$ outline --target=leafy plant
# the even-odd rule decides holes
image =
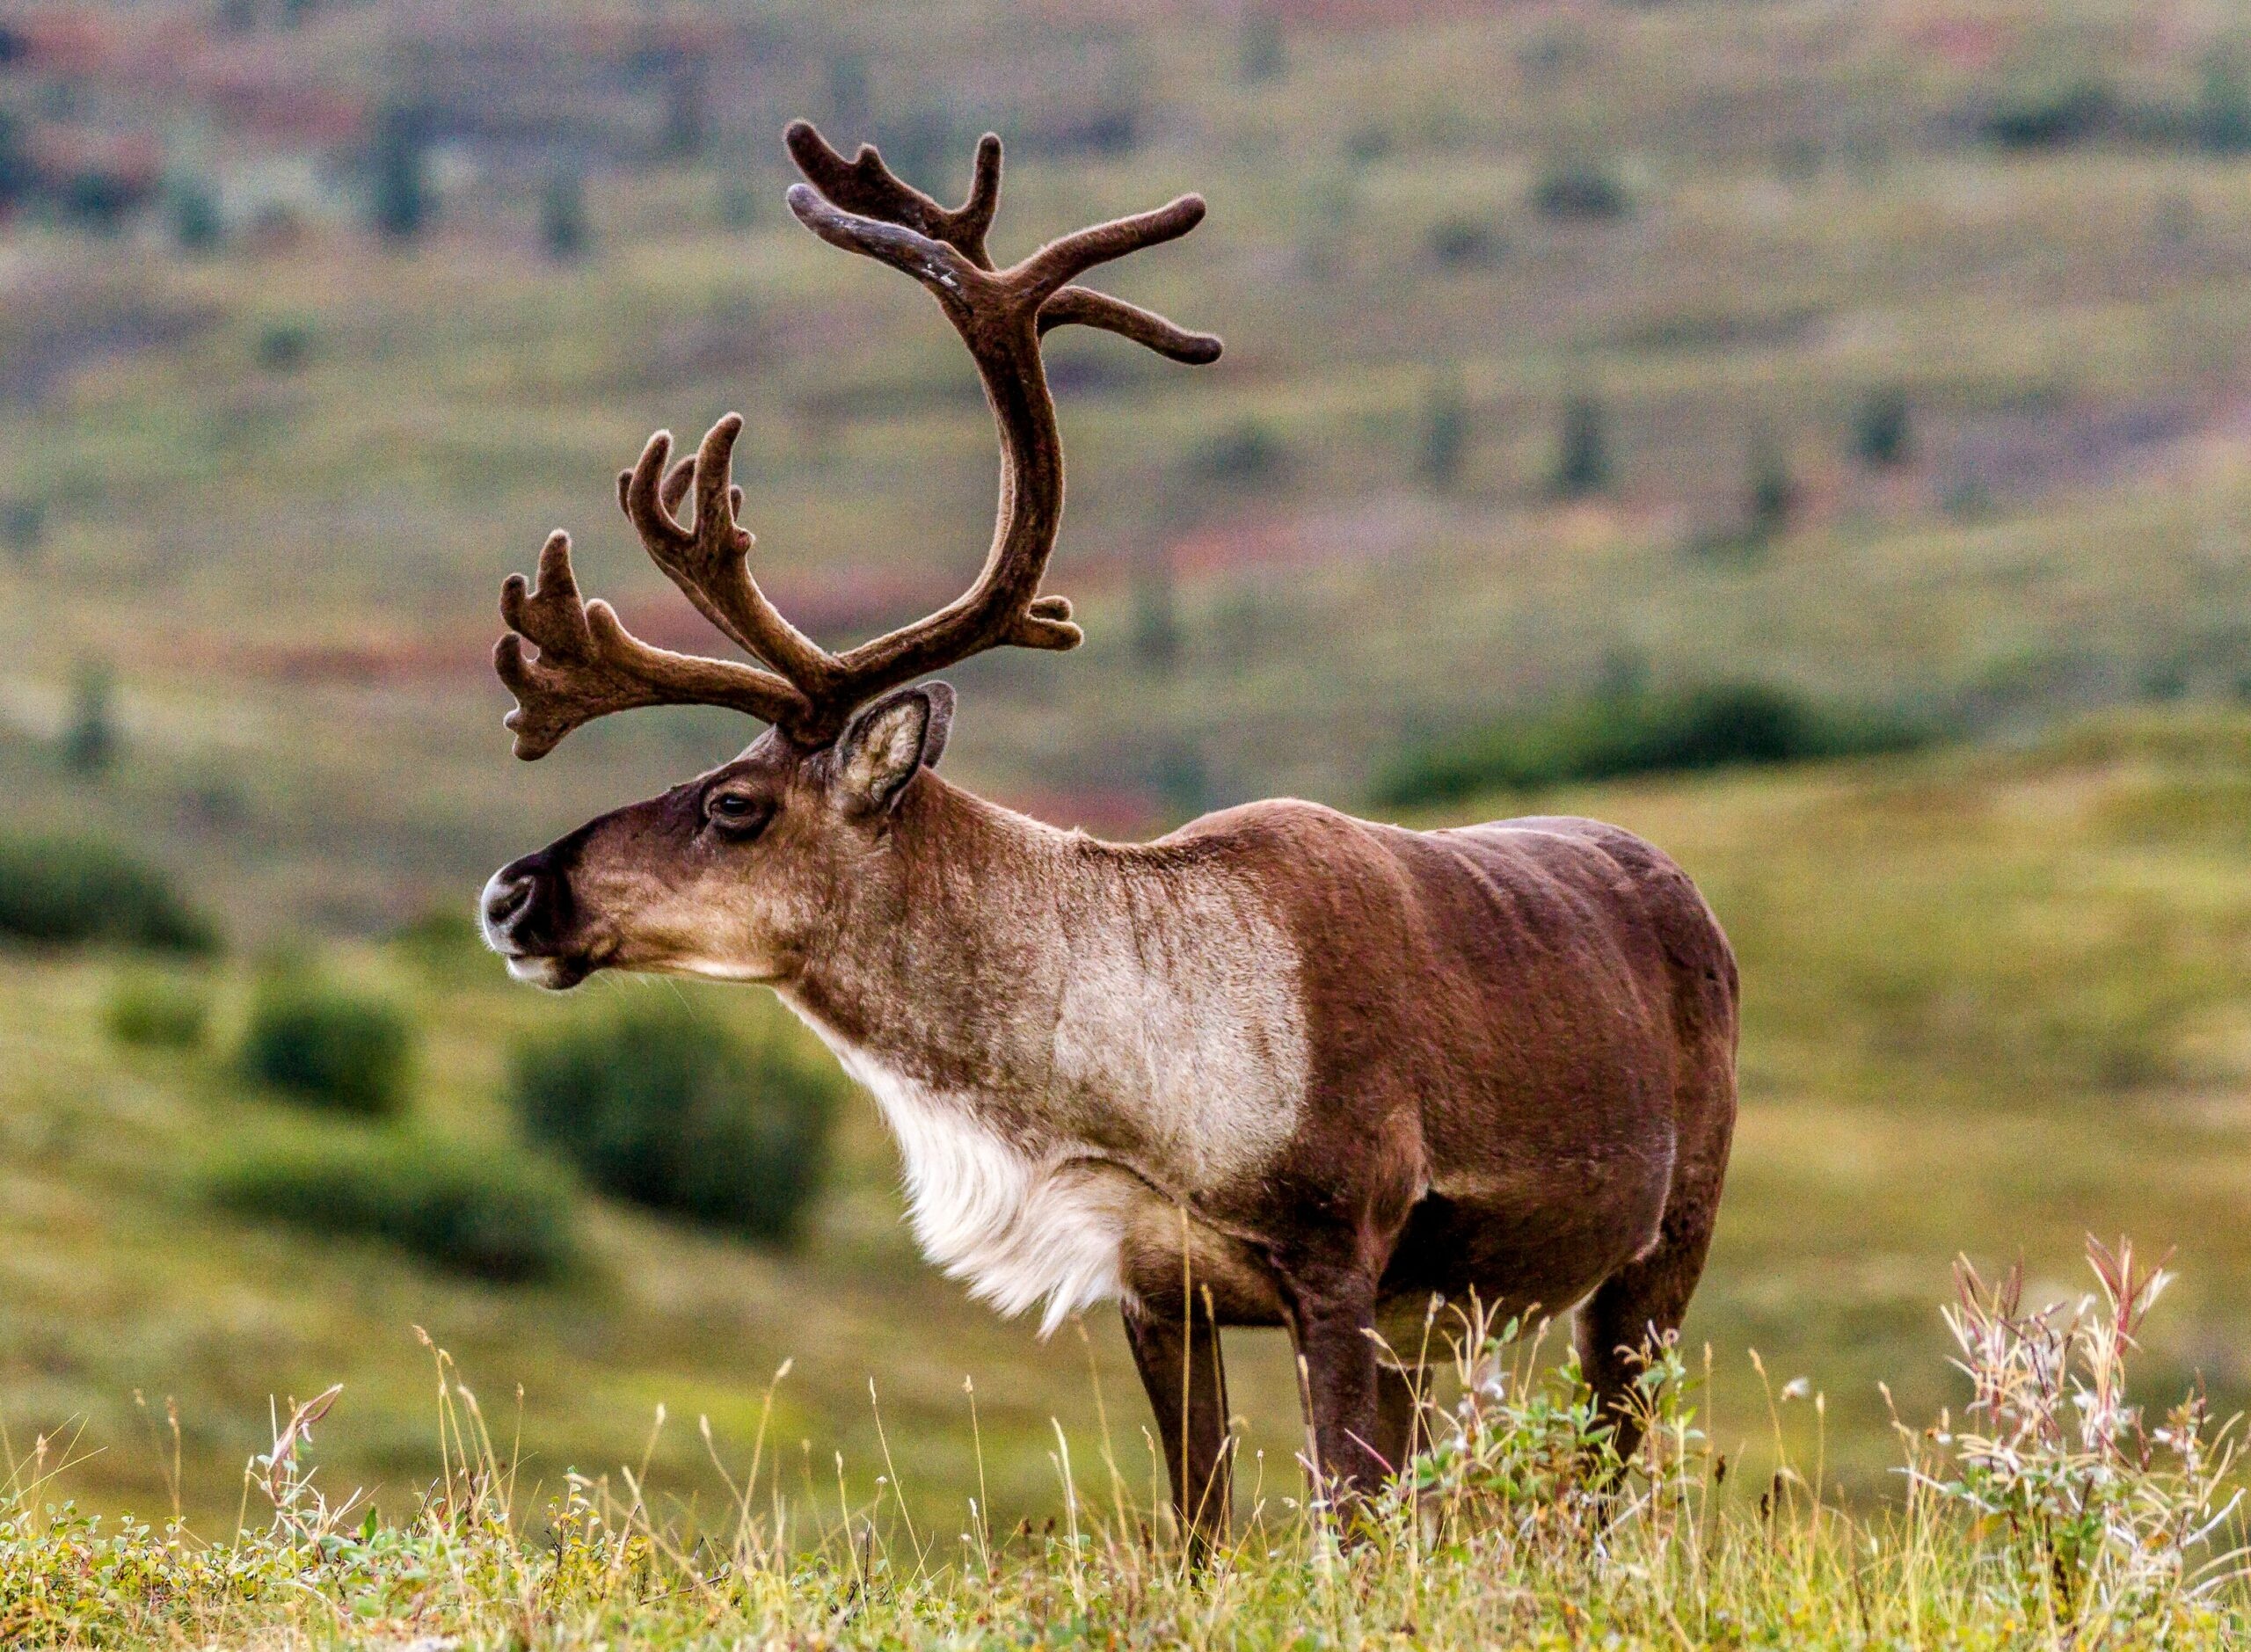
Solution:
[[[373,1118],[395,1115],[405,1105],[418,1031],[404,1010],[390,1002],[293,972],[269,977],[258,989],[240,1052],[241,1066],[256,1081],[304,1104]]]
[[[104,1014],[110,1035],[121,1044],[150,1048],[190,1049],[203,1042],[210,1008],[208,993],[195,984],[160,974],[135,972],[122,975],[113,986]]]
[[[514,1153],[409,1134],[326,1132],[279,1141],[237,1154],[212,1171],[208,1190],[216,1204],[238,1213],[314,1233],[381,1240],[449,1271],[503,1282],[549,1279],[565,1270],[573,1255],[573,1203],[568,1181],[538,1161]]]
[[[745,1039],[673,1001],[652,1001],[528,1041],[517,1051],[512,1083],[513,1100],[529,1132],[573,1161],[596,1185],[622,1197],[774,1244],[796,1237],[826,1175],[829,1125],[846,1085],[827,1059],[811,1053],[772,1018],[755,1039]]]
[[[218,935],[211,921],[187,903],[164,873],[106,840],[65,834],[0,835],[0,938],[46,944],[108,943],[189,953],[209,953],[218,948]]]
[[[1543,1365],[1537,1356],[1548,1326],[1512,1317],[1495,1327],[1489,1311],[1473,1304],[1468,1326],[1454,1349],[1463,1393],[1451,1411],[1425,1405],[1422,1421],[1432,1441],[1410,1465],[1408,1481],[1419,1496],[1445,1502],[1452,1517],[1522,1539],[1546,1527],[1590,1531],[1601,1523],[1603,1496],[1622,1469],[1612,1436],[1581,1373],[1576,1350],[1559,1363]]]
[[[1601,404],[1590,396],[1570,397],[1563,411],[1552,491],[1562,499],[1577,499],[1603,492],[1609,485],[1612,476],[1606,421]]]
[[[2021,1264],[1989,1285],[1965,1260],[1956,1263],[1957,1301],[1942,1311],[1972,1390],[1965,1428],[1933,1430],[1938,1459],[1910,1469],[1918,1484],[1971,1513],[1998,1539],[2008,1586],[2035,1610],[2046,1604],[2065,1624],[2153,1617],[2176,1602],[2208,1597],[2246,1573],[2245,1554],[2218,1547],[2244,1494],[2231,1484],[2236,1451],[2227,1425],[2213,1430],[2204,1394],[2194,1389],[2153,1428],[2128,1397],[2126,1365],[2145,1318],[2174,1276],[2138,1267],[2130,1241],[2112,1249],[2090,1238],[2087,1255],[2098,1291],[2076,1303],[2025,1312]]]
[[[1552,164],[1535,183],[1532,194],[1533,206],[1542,215],[1552,220],[1610,221],[1623,218],[1631,212],[1631,198],[1623,181],[1605,164],[1585,157],[1574,157]]]
[[[1508,720],[1407,750],[1377,783],[1376,801],[1394,806],[1416,806],[1461,799],[1497,789],[1530,790],[1566,782],[1790,761],[1912,748],[1932,739],[1934,730],[1898,718],[1819,707],[1786,688],[1757,683],[1725,683],[1669,691],[1632,686],[1612,689],[1541,715]]]

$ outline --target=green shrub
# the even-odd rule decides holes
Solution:
[[[2058,149],[2087,141],[2102,132],[2118,115],[2118,101],[2111,88],[2099,77],[2083,76],[2050,81],[2002,92],[1978,118],[1978,131],[1989,142],[2007,150]]]
[[[1228,484],[1266,483],[1277,479],[1286,468],[1287,455],[1281,439],[1269,426],[1250,418],[1214,434],[1195,455],[1195,467],[1206,480]]]
[[[573,1203],[568,1181],[543,1165],[457,1144],[402,1134],[350,1132],[269,1144],[229,1161],[210,1173],[209,1192],[217,1204],[237,1213],[318,1234],[379,1239],[449,1271],[499,1281],[528,1281],[552,1277],[567,1267],[573,1252]]]
[[[390,1002],[298,975],[272,977],[258,990],[241,1050],[242,1068],[257,1081],[304,1103],[367,1117],[396,1115],[405,1101],[415,1053],[416,1029],[404,1012]]]
[[[1493,227],[1473,218],[1452,216],[1437,222],[1427,233],[1426,244],[1434,260],[1448,268],[1483,268],[1499,262],[1505,253],[1505,242]]]
[[[1394,807],[1453,802],[1495,790],[1531,790],[1565,782],[1789,761],[1912,747],[1928,740],[1932,731],[1895,717],[1839,712],[1814,705],[1785,688],[1740,682],[1668,692],[1641,690],[1606,693],[1540,716],[1505,722],[1410,750],[1378,781],[1376,801]]]
[[[85,776],[98,775],[111,767],[116,759],[120,743],[114,703],[114,675],[106,664],[95,660],[84,661],[75,674],[71,710],[60,743],[61,755],[66,768]]]
[[[109,943],[204,954],[217,950],[218,935],[210,920],[188,905],[164,874],[105,840],[58,833],[0,837],[0,938],[45,944]]]
[[[1911,411],[1905,391],[1898,386],[1888,386],[1870,391],[1859,404],[1854,413],[1854,451],[1864,464],[1879,469],[1896,469],[1907,462],[1912,453]]]
[[[209,1015],[208,995],[197,985],[161,975],[137,972],[121,976],[113,987],[106,1008],[106,1021],[112,1037],[123,1044],[152,1048],[190,1049],[202,1044]]]
[[[1625,183],[1605,164],[1584,156],[1559,161],[1548,168],[1535,184],[1531,195],[1534,209],[1548,220],[1612,221],[1626,217],[1633,206]]]
[[[1610,485],[1612,469],[1606,421],[1601,404],[1590,396],[1579,395],[1569,398],[1563,407],[1551,490],[1560,499],[1579,499],[1603,492]]]
[[[591,236],[584,174],[573,167],[559,167],[550,174],[543,188],[540,219],[541,239],[550,258],[558,262],[574,261],[586,251]]]
[[[1449,491],[1460,483],[1471,436],[1470,418],[1459,377],[1449,373],[1435,376],[1427,394],[1417,469],[1424,481],[1440,492]]]
[[[668,998],[630,1005],[608,1016],[526,1043],[517,1052],[512,1085],[514,1103],[530,1133],[578,1165],[595,1184],[622,1197],[771,1243],[795,1237],[825,1177],[828,1127],[846,1084],[826,1058],[806,1049],[776,1016],[755,1041],[747,1041]]]
[[[312,355],[315,340],[312,324],[304,319],[293,317],[271,320],[260,329],[255,345],[255,354],[259,367],[278,373],[293,373],[304,367]]]

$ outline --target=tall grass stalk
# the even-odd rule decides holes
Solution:
[[[1189,1567],[1170,1511],[1113,1473],[1106,1505],[1078,1485],[1072,1442],[1058,1427],[1059,1519],[996,1534],[980,1488],[956,1555],[916,1537],[888,1450],[872,1496],[856,1502],[839,1455],[834,1520],[818,1496],[790,1496],[765,1439],[786,1363],[769,1383],[741,1473],[703,1418],[697,1427],[730,1494],[718,1514],[663,1504],[648,1483],[649,1456],[612,1475],[569,1473],[551,1499],[526,1489],[448,1355],[430,1339],[442,1468],[411,1511],[388,1519],[316,1488],[311,1436],[349,1415],[339,1389],[275,1412],[273,1446],[251,1461],[244,1487],[272,1511],[222,1544],[200,1540],[182,1523],[107,1525],[54,1499],[78,1451],[42,1435],[0,1497],[0,1643],[586,1646],[1118,1644],[1199,1647],[1363,1646],[2226,1647],[2251,1631],[2233,1457],[2190,1400],[2153,1424],[2127,1400],[2127,1365],[2163,1276],[2097,1246],[2095,1292],[2080,1304],[2027,1313],[2014,1277],[1991,1287],[1966,1270],[1949,1317],[1971,1393],[1963,1424],[1897,1425],[1904,1459],[1897,1498],[1852,1505],[1825,1490],[1819,1436],[1826,1401],[1802,1378],[1766,1388],[1773,1471],[1746,1486],[1695,1405],[1711,1366],[1668,1344],[1648,1361],[1633,1391],[1645,1445],[1624,1465],[1570,1357],[1550,1357],[1548,1326],[1476,1306],[1432,1322],[1422,1452],[1393,1487],[1357,1509],[1326,1511],[1254,1490],[1240,1527],[1201,1569]],[[1803,1405],[1816,1414],[1810,1473],[1792,1462],[1787,1413]]]

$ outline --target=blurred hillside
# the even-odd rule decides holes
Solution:
[[[1229,339],[1220,366],[1183,370],[1097,336],[1053,345],[1075,486],[1051,585],[1081,602],[1090,638],[1080,653],[973,663],[955,761],[965,776],[1054,818],[1127,830],[1276,790],[1353,802],[1402,742],[1524,712],[1609,680],[1764,680],[1846,704],[2009,732],[2094,703],[2240,695],[2251,675],[2251,579],[2244,553],[2251,323],[2251,33],[2206,5],[1392,5],[1254,0],[1223,6],[351,4],[345,0],[0,7],[0,771],[16,813],[108,819],[203,867],[246,921],[365,928],[467,891],[492,864],[589,811],[726,755],[744,731],[726,717],[649,714],[585,731],[536,770],[508,762],[486,656],[497,582],[567,524],[588,581],[664,641],[714,646],[615,517],[608,478],[659,424],[693,433],[731,405],[750,420],[739,463],[769,588],[826,638],[896,622],[965,584],[989,523],[993,441],[966,361],[911,284],[817,244],[782,209],[781,125],[803,113],[949,192],[987,125],[1011,146],[1002,251],[1195,186],[1213,203],[1199,233],[1118,273],[1125,291]],[[86,661],[114,671],[122,756],[96,786],[56,777],[49,754]]]

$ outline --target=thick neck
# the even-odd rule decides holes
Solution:
[[[1101,917],[1098,886],[1117,877],[1118,850],[1000,808],[923,770],[910,782],[897,808],[881,868],[838,889],[831,923],[786,994],[835,1038],[888,1066],[951,1088],[1012,1088],[1048,1061],[1079,929]]]

